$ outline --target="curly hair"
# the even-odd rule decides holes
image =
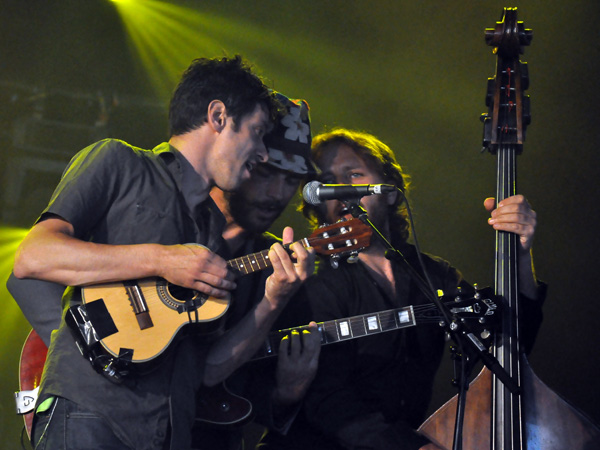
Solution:
[[[312,145],[312,159],[318,167],[325,150],[344,144],[350,147],[366,162],[377,171],[386,184],[396,185],[406,196],[410,182],[410,176],[404,173],[393,152],[387,145],[369,133],[341,128],[336,128],[328,132],[323,133],[313,138]],[[408,215],[404,195],[398,195],[395,202],[388,207],[388,217],[391,230],[399,235],[403,241],[407,240],[410,234],[410,225],[407,217]],[[316,227],[323,222],[319,209],[304,201],[299,208],[312,225]]]
[[[205,58],[195,59],[185,71],[172,96],[169,107],[169,136],[180,135],[197,128],[207,121],[207,109],[211,101],[219,100],[224,103],[228,113],[233,119],[234,131],[238,129],[240,121],[244,116],[253,112],[257,104],[264,106],[272,120],[276,119],[279,108],[272,93],[259,77],[253,73],[249,64],[243,60],[239,54],[232,58],[211,59]]]

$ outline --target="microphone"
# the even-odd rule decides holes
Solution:
[[[385,184],[323,184],[317,181],[311,181],[304,186],[303,191],[303,197],[306,202],[312,205],[317,205],[327,200],[337,199],[338,200],[345,200],[358,199],[364,196],[376,194],[385,194],[396,191],[397,188],[393,185]]]

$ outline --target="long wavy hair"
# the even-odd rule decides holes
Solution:
[[[388,207],[388,217],[391,232],[398,234],[404,242],[410,236],[410,227],[405,200],[410,182],[410,176],[404,173],[393,152],[387,145],[369,133],[341,128],[336,128],[332,130],[314,137],[312,143],[312,158],[317,167],[319,167],[323,152],[327,149],[344,144],[350,147],[367,163],[377,171],[386,184],[391,184],[401,189],[404,195],[397,195],[396,201]],[[304,201],[299,208],[312,226],[316,227],[324,222],[324,218],[320,214],[320,209]]]

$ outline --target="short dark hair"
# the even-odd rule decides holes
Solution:
[[[386,184],[392,184],[399,188],[406,196],[410,182],[410,177],[402,169],[390,147],[374,136],[369,133],[341,128],[337,128],[312,138],[312,159],[318,168],[324,151],[329,148],[343,144],[347,145],[351,148],[366,162],[376,170]],[[394,204],[389,205],[388,216],[392,232],[398,233],[404,242],[408,239],[410,232],[410,225],[407,217],[408,215],[404,195],[398,195]],[[300,208],[305,217],[307,217],[313,226],[318,226],[323,222],[323,218],[319,216],[319,209],[304,201]]]
[[[180,135],[200,127],[207,122],[207,109],[211,101],[218,100],[224,102],[228,114],[233,120],[235,130],[244,116],[253,112],[258,103],[264,107],[273,121],[277,113],[278,108],[272,94],[260,77],[253,73],[249,64],[243,60],[239,54],[232,58],[224,57],[220,59],[199,58],[194,60],[183,74],[181,79],[172,96],[169,108],[169,136]]]

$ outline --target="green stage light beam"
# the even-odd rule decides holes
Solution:
[[[18,335],[20,330],[26,322],[21,311],[6,288],[6,281],[11,273],[13,267],[16,250],[28,231],[28,229],[0,227],[0,300],[3,306],[3,313],[0,317],[0,328],[3,337],[2,342],[8,342],[8,336]],[[14,346],[4,345],[0,345],[0,360],[2,360],[7,352],[15,352]]]

